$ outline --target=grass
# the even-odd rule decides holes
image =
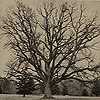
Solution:
[[[20,95],[14,94],[16,95],[12,94],[0,94],[0,100],[49,100],[47,99],[40,99],[44,96],[42,95],[26,95],[26,97],[22,97],[22,95]],[[65,95],[67,96],[53,96],[57,99],[48,99],[51,100],[100,100],[100,97],[85,97],[79,96],[81,97],[77,96],[69,96]]]

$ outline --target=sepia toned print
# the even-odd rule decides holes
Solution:
[[[72,1],[66,0],[43,0],[45,1],[39,0],[23,0],[19,1],[9,0],[6,1],[0,0],[0,58],[1,56],[0,63],[0,99],[9,100],[13,99],[18,100],[27,99],[25,100],[40,99],[45,99],[76,100],[81,100],[79,99],[88,100],[92,99],[95,100],[99,100],[100,90],[100,56],[99,58],[100,50],[100,39],[99,41],[100,35],[100,1],[90,0],[86,1],[76,0]]]

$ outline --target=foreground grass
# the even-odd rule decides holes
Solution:
[[[14,94],[16,95],[10,94],[0,94],[0,100],[49,100],[47,99],[40,99],[44,96],[43,95],[39,96],[41,95],[37,96],[39,95],[26,95],[26,97],[22,97],[22,95],[18,95]],[[100,97],[85,97],[79,96],[81,97],[75,96],[53,96],[57,99],[48,99],[51,100],[100,100]]]

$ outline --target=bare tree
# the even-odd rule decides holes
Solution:
[[[32,11],[32,9],[21,2],[17,2],[16,5],[15,10],[11,8],[10,9],[7,13],[7,16],[2,19],[3,23],[2,23],[1,27],[3,30],[3,35],[8,37],[8,41],[5,46],[9,47],[13,52],[14,53],[14,57],[12,61],[11,62],[10,61],[8,66],[9,70],[8,71],[8,75],[16,77],[19,74],[21,74],[21,70],[25,68],[31,72],[35,80],[44,85],[45,89],[44,90],[44,98],[52,98],[51,87],[57,83],[61,82],[63,80],[70,79],[74,79],[83,82],[83,83],[90,82],[93,78],[97,72],[96,71],[98,67],[93,66],[91,63],[93,60],[91,49],[96,43],[92,42],[90,42],[100,35],[100,28],[98,24],[96,24],[97,17],[96,15],[92,18],[87,18],[84,12],[86,8],[81,4],[78,9],[76,3],[70,3],[72,4],[65,3],[59,7],[55,7],[52,2],[48,3],[44,3],[43,6],[37,8],[37,10],[38,14]],[[76,66],[77,62],[78,63],[83,61],[85,61],[89,64],[84,67],[85,66]]]

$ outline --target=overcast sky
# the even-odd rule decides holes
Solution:
[[[7,39],[3,38],[0,40],[0,76],[4,76],[3,77],[7,75],[3,72],[8,69],[6,69],[6,64],[9,60],[11,56],[10,51],[6,50],[8,49],[3,49],[3,46],[6,40]],[[100,13],[100,0],[83,0],[87,7],[87,9],[86,13],[89,17],[90,14],[91,16],[95,14],[97,10],[98,13]],[[9,5],[15,4],[15,0],[0,0],[0,16],[4,16],[6,12],[6,10],[7,10]],[[39,6],[42,2],[43,0],[21,0],[23,1],[31,7],[35,8],[35,7]],[[100,59],[99,55],[100,57],[100,51],[99,50],[93,53],[95,54],[97,58],[97,62],[95,63],[98,63]],[[60,4],[65,1],[69,1],[67,0],[52,0],[50,1],[54,1],[59,4]],[[98,48],[100,48],[100,44],[98,44]],[[0,34],[2,32],[0,29]],[[44,0],[44,1],[48,1],[49,0]],[[79,1],[83,1],[81,0],[76,0]],[[99,40],[100,38],[100,37],[98,38]],[[100,19],[100,14],[99,17]]]

